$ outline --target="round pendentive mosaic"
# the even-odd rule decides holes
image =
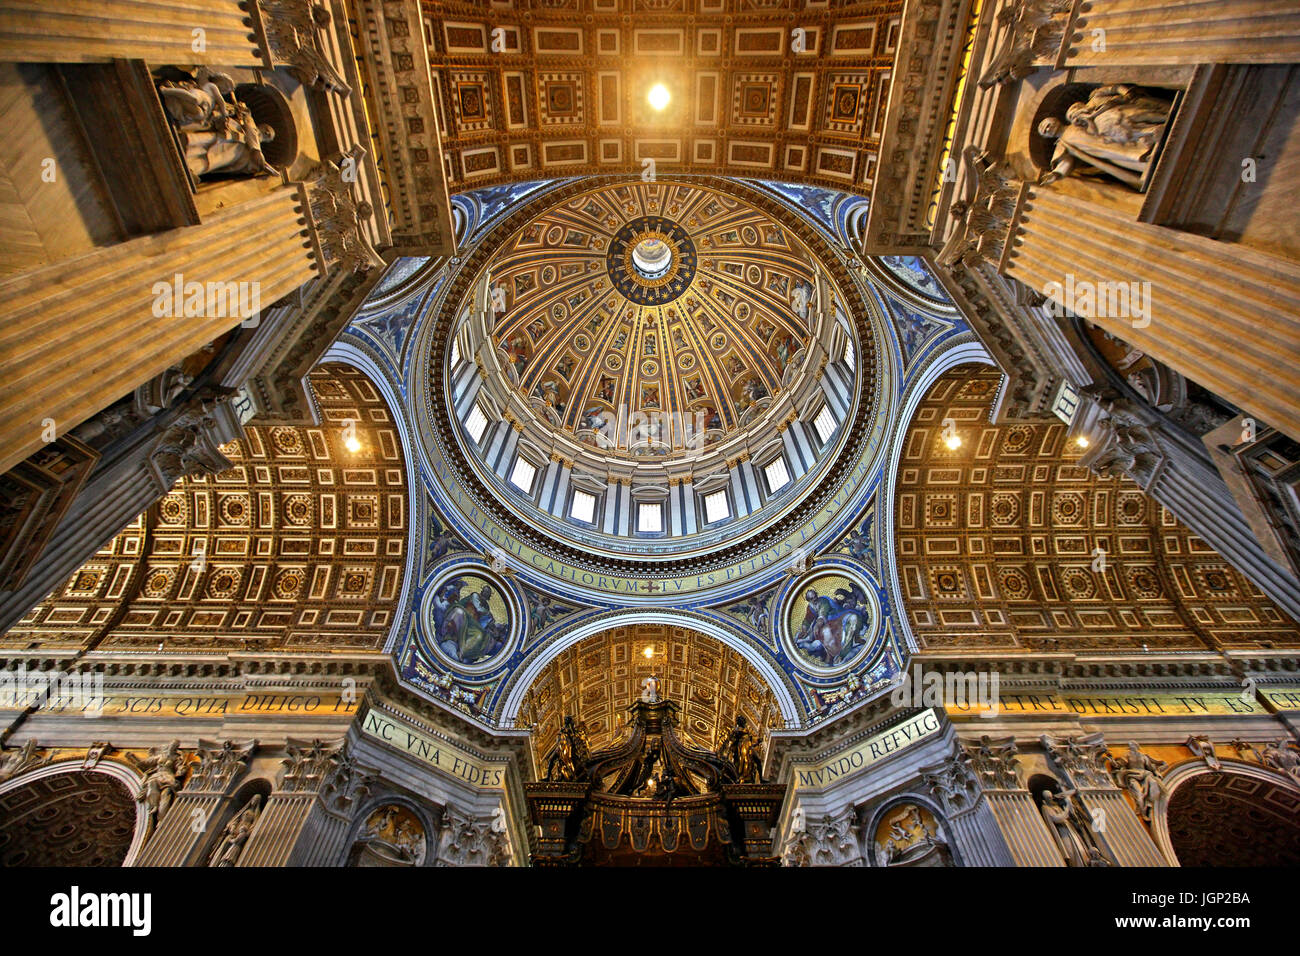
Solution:
[[[423,599],[424,630],[427,642],[439,655],[455,665],[474,668],[486,665],[508,648],[515,633],[516,614],[506,585],[479,568],[465,568],[443,574],[428,588]]]
[[[792,657],[807,668],[817,671],[838,670],[857,663],[874,643],[880,619],[880,604],[874,588],[865,580],[842,570],[829,570],[813,573],[800,581],[788,594],[783,615],[783,636]]]

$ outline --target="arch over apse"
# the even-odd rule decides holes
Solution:
[[[516,724],[529,690],[547,666],[562,653],[585,639],[606,631],[648,625],[661,625],[696,632],[731,649],[751,667],[771,692],[773,701],[786,728],[798,728],[807,718],[797,703],[788,679],[756,646],[742,637],[734,628],[701,614],[676,610],[664,611],[634,608],[602,614],[582,622],[548,640],[545,645],[535,649],[532,656],[515,670],[511,677],[501,713],[500,724],[508,727]]]
[[[136,801],[142,778],[130,768],[108,759],[91,768],[83,769],[81,759],[61,761],[21,773],[0,784],[0,866],[132,866],[143,845],[148,813],[144,801]]]
[[[716,750],[741,716],[761,740],[769,729],[785,728],[772,691],[756,668],[736,651],[697,630],[677,625],[638,624],[606,629],[583,639],[552,658],[528,686],[518,722],[531,728],[534,753],[539,762],[552,750],[564,717],[574,717],[585,727],[593,751],[614,745],[626,725],[626,708],[641,695],[643,679],[655,676],[660,696],[678,705],[677,728],[685,739],[706,750]]]
[[[1166,858],[1180,866],[1219,866],[1300,865],[1300,785],[1286,775],[1244,761],[1220,759],[1220,771],[1201,761],[1186,761],[1171,768],[1163,779],[1167,790],[1157,801],[1152,814],[1152,835]]]

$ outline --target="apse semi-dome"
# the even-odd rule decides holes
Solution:
[[[816,229],[760,191],[721,179],[576,183],[557,188],[502,222],[477,245],[445,290],[433,328],[425,338],[430,435],[460,446],[450,453],[431,448],[431,459],[455,487],[455,505],[471,519],[492,515],[491,537],[510,555],[527,558],[516,544],[605,571],[616,567],[642,580],[660,573],[663,560],[690,558],[693,571],[737,558],[737,548],[768,549],[815,513],[834,484],[818,480],[841,463],[859,458],[871,443],[880,398],[879,329],[871,304]]]

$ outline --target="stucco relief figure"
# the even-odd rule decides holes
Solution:
[[[1284,737],[1279,739],[1276,744],[1266,745],[1260,762],[1288,775],[1300,783],[1300,751],[1296,750],[1294,744]]]
[[[1135,189],[1141,189],[1169,117],[1169,104],[1128,85],[1099,86],[1085,102],[1074,103],[1068,108],[1064,119],[1048,116],[1039,123],[1038,134],[1057,141],[1049,170],[1040,177],[1040,186],[1070,175],[1108,175]]]
[[[1149,823],[1157,800],[1168,792],[1161,777],[1168,765],[1163,761],[1156,760],[1142,753],[1135,742],[1129,742],[1127,754],[1117,761],[1116,778],[1118,783],[1132,794],[1143,819]]]
[[[155,748],[144,761],[127,752],[126,757],[145,777],[139,799],[144,801],[147,813],[145,840],[151,836],[172,802],[175,793],[179,788],[185,775],[187,760],[179,751],[179,741],[172,741],[161,749]]]
[[[242,854],[260,815],[262,796],[256,793],[238,814],[228,822],[212,854],[209,865],[215,867],[232,867],[237,863]]]

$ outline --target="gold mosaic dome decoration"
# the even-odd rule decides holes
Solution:
[[[494,338],[505,370],[541,417],[608,454],[664,456],[704,448],[751,422],[791,378],[810,336],[808,317],[814,279],[811,254],[792,233],[763,212],[730,196],[687,184],[624,183],[576,197],[535,217],[508,242],[489,267],[495,294]]]

